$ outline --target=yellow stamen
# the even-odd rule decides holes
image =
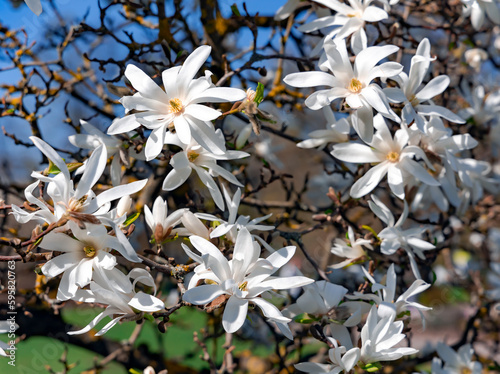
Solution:
[[[172,113],[177,114],[183,111],[184,109],[181,99],[175,98],[170,100],[169,101],[169,112]]]
[[[468,368],[462,368],[460,372],[462,374],[472,374],[472,370]]]
[[[187,152],[187,157],[189,161],[189,162],[193,162],[198,158],[200,154],[192,150],[191,150]]]
[[[83,206],[87,199],[87,195],[86,195],[81,198],[77,200],[71,198],[68,204],[67,210],[69,211],[76,212],[80,211],[83,207]]]
[[[91,258],[95,256],[96,254],[96,249],[91,246],[85,246],[83,249],[84,253],[85,251],[86,256]]]
[[[387,160],[394,163],[399,161],[400,154],[392,151],[393,152],[389,152],[386,157]]]
[[[347,87],[349,91],[350,91],[353,93],[359,93],[362,89],[362,83],[356,78],[352,78],[350,83],[348,87]]]
[[[246,281],[244,282],[237,287],[242,291],[247,291],[247,288],[248,282]]]

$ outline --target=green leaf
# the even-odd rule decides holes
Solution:
[[[374,363],[370,363],[361,368],[369,373],[376,372],[383,368],[382,367],[380,363],[376,362]]]
[[[127,218],[123,225],[123,227],[127,227],[128,226],[136,220],[140,215],[140,214],[138,211]]]
[[[50,160],[49,161],[49,165],[45,172],[46,175],[51,174],[58,174],[61,172],[59,168]],[[77,162],[66,163],[69,172],[73,172],[74,171],[83,165],[83,163]]]
[[[367,225],[363,225],[362,228],[367,230],[371,232],[374,236],[376,239],[380,241],[380,239],[374,229]]]
[[[144,318],[154,323],[155,321],[154,317],[152,315],[148,314],[144,314]]]
[[[302,313],[302,314],[297,315],[294,319],[296,322],[304,324],[308,324],[319,321],[322,318],[318,318],[310,315],[306,313]]]
[[[262,83],[258,82],[257,88],[256,90],[256,94],[254,98],[254,102],[257,103],[257,106],[263,101],[264,97],[264,86]]]
[[[234,4],[230,6],[232,7],[230,7],[234,15],[240,17],[241,15],[237,6],[236,3],[232,3]]]

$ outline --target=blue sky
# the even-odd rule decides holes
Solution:
[[[29,42],[36,42],[38,46],[49,43],[44,34],[45,26],[57,23],[57,18],[48,1],[42,0],[43,13],[38,17],[32,13],[23,2],[15,9],[8,0],[3,0],[0,4],[0,23],[15,29],[25,28]],[[35,167],[42,157],[36,149],[28,149],[19,145],[14,145],[12,140],[6,137],[0,131],[0,171],[4,172],[0,179],[0,183],[9,183],[14,180],[22,184],[30,180],[26,170]],[[79,23],[85,16],[88,23],[94,26],[98,26],[99,11],[96,0],[88,1],[66,0],[53,0],[64,18],[74,24]],[[51,107],[52,111],[45,116],[40,122],[43,134],[50,143],[59,143],[53,138],[63,139],[73,132],[68,126],[61,125],[64,118],[62,109],[68,98],[60,97]],[[273,15],[286,0],[251,0],[246,2],[248,11],[253,15],[258,12],[262,15]],[[14,118],[0,118],[0,126],[4,126],[7,132],[12,133],[24,141],[29,142],[28,138],[31,134],[29,127],[25,121]],[[221,0],[219,2],[223,16],[229,16],[231,12],[230,6],[235,3],[243,11],[242,0]],[[13,83],[19,81],[19,73],[15,70],[0,73],[0,84]],[[186,13],[190,15],[187,22],[195,28],[199,27],[199,14],[189,12],[189,2],[186,2]],[[244,30],[239,37],[238,44],[248,45],[251,37],[250,30]],[[0,67],[12,64],[0,55]],[[48,50],[43,57],[48,59],[56,52]],[[262,40],[267,37],[267,32],[263,29],[259,35]],[[53,135],[53,124],[59,124],[57,134]],[[62,148],[71,148],[67,141],[63,140]],[[172,0],[167,0],[167,14],[172,5]],[[148,39],[149,35],[138,35],[136,37]],[[26,103],[28,108],[34,104],[28,99]],[[3,170],[6,165],[7,173]],[[155,34],[154,29],[150,33]],[[16,155],[15,159],[11,155]]]

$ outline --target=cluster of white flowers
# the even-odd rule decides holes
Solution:
[[[301,275],[280,277],[279,272],[296,253],[293,245],[276,250],[253,231],[271,231],[275,227],[264,223],[271,215],[255,218],[238,213],[245,187],[233,172],[217,163],[249,157],[250,153],[229,149],[223,132],[214,126],[214,120],[226,115],[210,104],[236,102],[240,112],[247,114],[257,135],[259,131],[258,118],[269,115],[255,107],[260,104],[254,91],[213,85],[211,71],[195,78],[211,54],[211,46],[198,47],[179,65],[161,72],[162,87],[136,65],[127,65],[124,75],[136,92],[120,99],[126,114],[112,123],[106,134],[84,121],[80,122],[87,133],[68,137],[74,146],[93,151],[84,164],[68,164],[50,145],[35,136],[30,139],[50,162],[46,171],[31,173],[36,180],[25,189],[26,206],[12,205],[13,216],[20,223],[34,222],[48,225],[49,231],[37,245],[57,254],[40,268],[47,277],[61,276],[56,299],[106,305],[106,309],[77,334],[88,332],[107,316],[112,320],[96,334],[103,334],[120,321],[136,320],[165,308],[164,302],[156,296],[156,284],[148,269],[135,267],[126,275],[117,266],[117,253],[130,263],[142,263],[130,241],[131,230],[126,229],[137,215],[131,215],[132,195],[145,187],[147,179],[123,184],[123,166],[128,167],[131,158],[151,162],[168,159],[171,169],[164,174],[163,191],[174,191],[186,182],[194,170],[225,218],[184,208],[169,213],[167,202],[158,195],[152,207],[144,206],[145,220],[151,232],[151,242],[158,246],[183,235],[192,247],[182,243],[184,251],[196,264],[182,296],[183,303],[224,309],[221,326],[230,334],[244,326],[250,304],[254,306],[288,338],[294,340],[292,320],[322,321],[321,331],[330,347],[328,364],[305,362],[294,366],[306,373],[349,373],[358,368],[371,372],[380,367],[380,363],[419,353],[415,348],[401,346],[409,310],[425,311],[431,309],[410,299],[431,287],[422,278],[418,262],[426,260],[426,252],[437,248],[432,225],[418,224],[418,216],[435,223],[439,214],[453,207],[459,216],[483,197],[484,191],[498,192],[498,180],[491,178],[491,164],[474,159],[469,151],[479,144],[470,134],[455,134],[449,125],[470,122],[487,127],[500,113],[500,93],[485,94],[483,86],[461,88],[471,107],[456,114],[437,103],[452,81],[446,74],[427,79],[432,65],[431,42],[423,37],[407,67],[389,59],[405,49],[394,45],[369,45],[379,35],[373,24],[388,19],[395,1],[350,0],[348,4],[335,0],[288,1],[276,14],[276,20],[285,20],[301,7],[310,5],[319,17],[297,28],[306,33],[333,27],[312,49],[311,54],[319,56],[318,70],[288,74],[282,81],[295,88],[328,87],[311,93],[304,102],[309,109],[323,111],[327,129],[313,131],[297,147],[326,149],[331,144],[330,154],[357,178],[348,191],[351,199],[360,199],[372,193],[367,205],[385,228],[371,237],[361,237],[355,227],[346,227],[346,240],[337,238],[330,252],[344,260],[329,267],[334,270],[366,262],[374,250],[387,257],[402,253],[417,280],[396,298],[396,266],[389,265],[384,281],[377,281],[375,274],[361,267],[371,292],[350,292],[344,287],[325,280],[317,281]],[[444,344],[438,344],[432,373],[480,372],[481,364],[472,361],[473,349],[466,344],[456,352]],[[499,25],[500,13],[496,0],[462,0],[465,15],[470,14],[473,28],[481,29],[486,15]],[[304,292],[291,304],[281,310],[270,300],[281,291],[304,286]],[[111,188],[97,186],[110,158]],[[249,125],[237,137],[236,148],[241,149],[251,134]],[[39,1],[25,0],[37,15],[42,11]],[[131,139],[141,136],[145,142],[143,150],[135,147]],[[388,203],[403,207],[397,221]],[[491,299],[500,299],[498,288],[487,293]],[[234,196],[222,179],[238,187]],[[491,273],[492,285],[498,287],[498,275]],[[435,244],[423,239],[426,232]],[[261,245],[269,254],[262,258]],[[491,268],[500,274],[498,263]],[[203,221],[214,223],[209,229]],[[337,114],[331,107],[342,108]],[[216,246],[223,239],[226,246]]]

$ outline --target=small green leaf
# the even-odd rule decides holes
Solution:
[[[298,315],[293,319],[297,322],[303,324],[308,324],[319,321],[322,318],[318,318],[310,315],[306,313],[303,313]]]
[[[367,225],[363,225],[362,228],[367,230],[371,232],[374,236],[376,239],[380,241],[380,239],[374,229]]]
[[[258,105],[263,101],[264,97],[264,86],[262,83],[258,82],[258,83],[255,96],[254,98],[254,102]]]
[[[141,374],[144,372],[134,369],[129,369],[129,373],[134,374]]]
[[[144,314],[144,318],[154,323],[155,321],[154,317],[152,315],[148,314]]]
[[[123,225],[123,227],[127,227],[128,226],[136,220],[140,215],[140,214],[138,211],[127,218]]]
[[[234,4],[230,6],[232,7],[230,7],[234,15],[240,17],[241,15],[237,6],[235,2]]]
[[[376,372],[383,368],[382,367],[380,363],[376,362],[374,363],[370,363],[361,368],[369,373]]]

